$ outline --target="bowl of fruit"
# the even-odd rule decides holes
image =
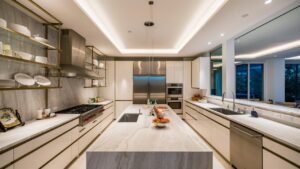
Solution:
[[[154,119],[153,120],[154,126],[158,128],[163,128],[167,126],[167,124],[171,121],[167,118],[156,118]]]

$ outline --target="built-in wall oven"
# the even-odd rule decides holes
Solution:
[[[183,111],[182,112],[183,102],[183,85],[180,83],[168,83],[167,86],[167,100],[166,98],[167,103],[177,114],[182,115]]]

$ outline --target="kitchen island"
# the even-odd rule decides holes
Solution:
[[[212,169],[212,151],[205,145],[199,142],[199,138],[195,132],[184,122],[176,114],[170,107],[165,111],[166,115],[170,120],[166,128],[157,128],[152,124],[152,120],[156,117],[149,115],[152,107],[144,105],[131,105],[124,111],[120,117],[125,113],[136,114],[141,113],[138,118],[137,122],[119,122],[118,118],[96,141],[87,151],[87,169],[169,169]]]

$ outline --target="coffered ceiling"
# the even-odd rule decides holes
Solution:
[[[298,0],[274,0],[270,5],[265,5],[263,0],[159,0],[154,0],[154,6],[149,6],[147,0],[53,0],[49,1],[39,0],[33,0],[53,14],[64,23],[63,27],[73,29],[85,37],[89,45],[94,45],[107,55],[118,56],[193,56],[211,49],[222,43],[226,39],[236,37],[271,18],[287,10],[296,4]],[[155,25],[149,28],[144,26],[144,22],[152,19]]]

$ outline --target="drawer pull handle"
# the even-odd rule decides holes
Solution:
[[[80,133],[86,129],[87,128],[83,128],[79,131]]]
[[[245,131],[234,126],[232,126],[233,129],[238,131],[239,132],[244,134],[248,136],[254,138],[258,138],[263,136],[259,135],[253,135]]]

